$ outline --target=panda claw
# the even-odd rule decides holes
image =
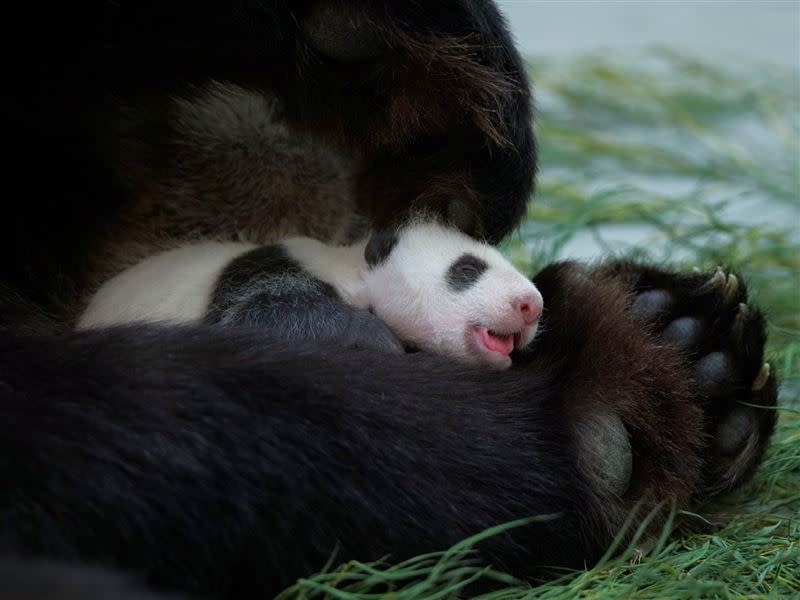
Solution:
[[[725,287],[723,292],[723,296],[726,302],[729,302],[735,298],[737,294],[739,288],[739,284],[738,279],[734,274],[729,274],[725,283]]]
[[[644,539],[635,547],[633,556],[630,563],[635,564],[639,562],[653,550],[658,542],[658,536],[650,535]]]
[[[714,289],[725,285],[727,280],[725,273],[722,267],[718,266],[716,269],[714,274],[704,287],[707,289]]]
[[[771,368],[769,363],[764,363],[754,381],[752,387],[752,391],[757,392],[763,389],[767,382],[770,376]]]
[[[732,332],[736,335],[739,340],[742,340],[744,336],[745,326],[750,314],[750,308],[744,303],[739,303],[738,308],[732,328]]]

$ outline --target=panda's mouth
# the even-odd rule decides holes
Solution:
[[[479,349],[491,355],[506,359],[520,343],[522,338],[522,331],[508,332],[497,331],[481,326],[475,326],[473,336]]]

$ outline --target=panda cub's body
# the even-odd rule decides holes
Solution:
[[[158,254],[115,276],[97,291],[77,324],[80,329],[134,322],[182,322],[203,321],[230,324],[245,323],[281,327],[291,340],[292,308],[298,308],[298,328],[315,328],[314,310],[326,311],[326,322],[342,314],[366,324],[377,316],[405,345],[436,352],[467,363],[503,369],[511,365],[510,352],[527,346],[536,334],[543,303],[542,296],[532,282],[513,267],[496,248],[433,221],[411,221],[391,233],[374,236],[349,246],[331,246],[310,238],[296,237],[266,247],[247,243],[198,243]],[[281,305],[280,322],[271,321],[271,307]],[[349,313],[340,311],[342,303],[359,310]],[[383,347],[391,349],[393,342],[385,340]]]

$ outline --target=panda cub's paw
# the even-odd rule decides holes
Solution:
[[[765,361],[766,321],[761,309],[748,302],[747,286],[741,277],[720,267],[706,273],[697,269],[687,274],[673,273],[621,261],[606,269],[632,287],[635,293],[629,309],[635,318],[649,323],[661,340],[679,351],[690,362],[704,418],[703,429],[708,441],[703,457],[699,495],[707,497],[728,491],[747,481],[760,463],[776,422],[777,382],[775,370]]]
[[[342,329],[337,342],[346,347],[371,350],[385,353],[404,354],[405,350],[403,345],[399,340],[383,322],[367,310],[359,309],[347,310],[348,318],[345,325]]]

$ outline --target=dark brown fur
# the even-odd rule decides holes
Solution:
[[[629,433],[634,458],[632,479],[627,491],[621,498],[609,497],[600,489],[595,500],[603,509],[603,520],[597,523],[613,538],[630,512],[636,506],[641,518],[661,505],[661,515],[653,521],[654,529],[659,527],[671,506],[688,506],[699,488],[702,462],[700,454],[703,448],[702,411],[689,366],[674,350],[642,329],[642,323],[634,319],[620,319],[630,306],[632,289],[625,282],[577,264],[569,264],[551,281],[549,269],[535,279],[546,299],[544,327],[553,334],[575,340],[587,336],[571,359],[569,369],[575,372],[563,390],[564,397],[572,399],[565,407],[567,420],[573,424],[578,444],[585,426],[591,426],[592,412],[601,405],[620,417]],[[589,461],[585,467],[590,471],[596,467]]]

